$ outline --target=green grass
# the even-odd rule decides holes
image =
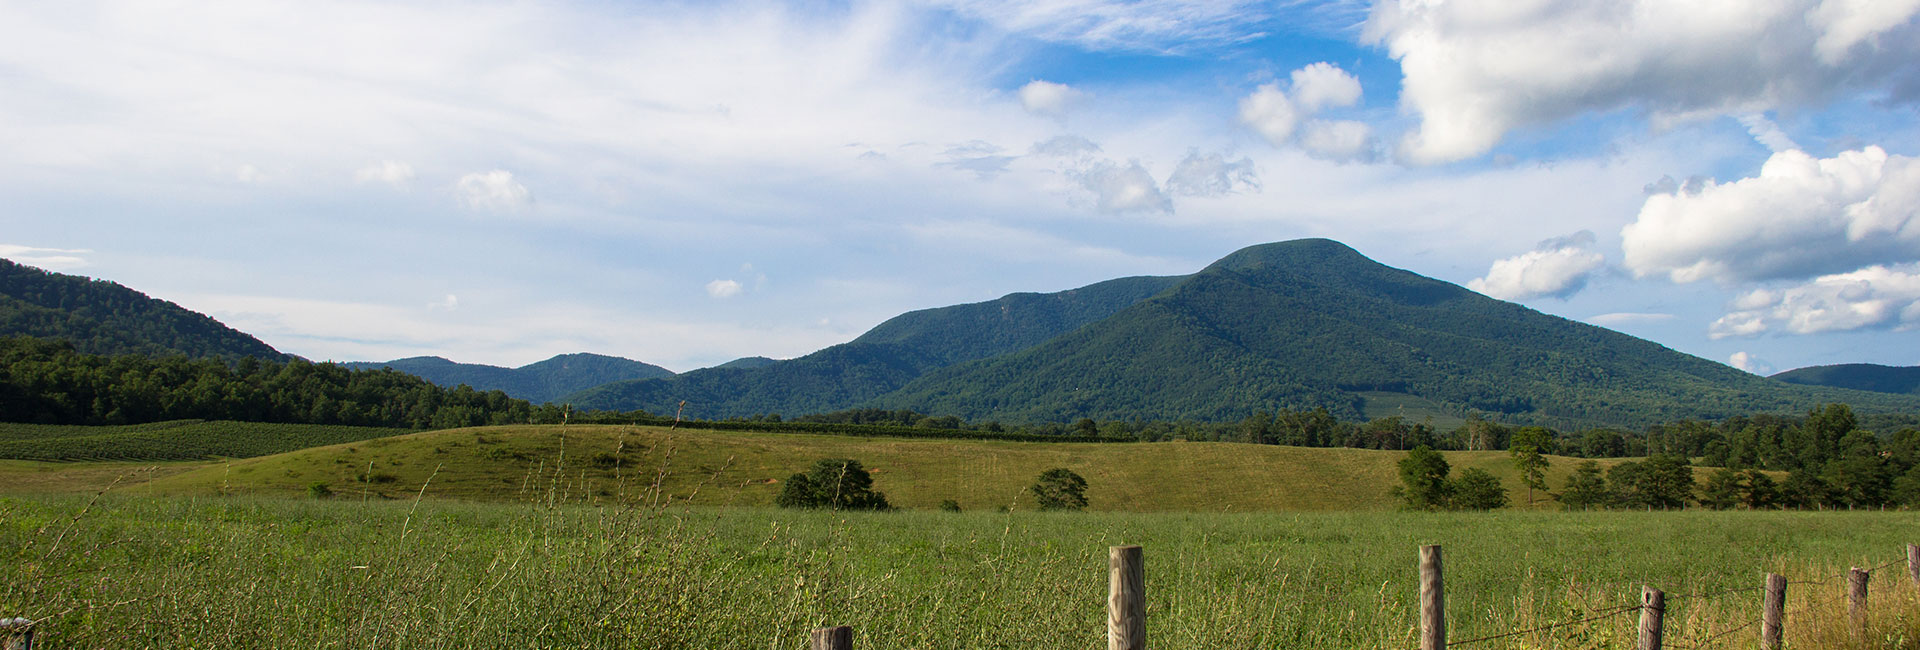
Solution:
[[[590,648],[801,648],[812,627],[854,625],[859,648],[1098,648],[1103,644],[1107,547],[1138,543],[1146,549],[1149,632],[1154,647],[1414,648],[1418,545],[1445,547],[1451,637],[1459,640],[1577,618],[1595,609],[1637,602],[1639,584],[1655,584],[1676,595],[1757,586],[1764,570],[1812,581],[1850,566],[1873,566],[1899,557],[1920,521],[1914,513],[1657,512],[1432,514],[1391,512],[1261,514],[802,512],[757,508],[684,507],[669,493],[640,492],[667,505],[624,509],[566,489],[564,475],[536,474],[526,502],[299,500],[254,497],[160,498],[48,496],[0,498],[0,615],[38,618],[46,647],[345,648],[585,647]],[[1670,601],[1668,643],[1691,646],[1758,615],[1757,593]],[[1876,574],[1874,648],[1915,648],[1915,593],[1899,564]],[[1796,647],[1835,647],[1840,581],[1792,587],[1788,623]],[[1491,648],[1617,648],[1631,645],[1632,615],[1475,646]]]
[[[320,446],[412,433],[409,429],[323,425],[252,423],[225,421],[182,420],[126,426],[82,426],[0,423],[0,459],[55,461],[143,460],[148,461],[194,460],[218,457],[255,457]]]
[[[1387,490],[1398,481],[1396,465],[1405,452],[1217,443],[1132,443],[1080,444],[839,437],[824,435],[703,431],[621,426],[511,426],[425,432],[216,464],[152,480],[133,489],[147,494],[301,494],[317,481],[345,494],[404,499],[432,476],[435,495],[480,500],[513,500],[533,489],[529,476],[558,471],[572,492],[630,494],[655,480],[654,467],[669,470],[660,478],[668,491],[685,494],[698,485],[697,505],[771,506],[784,480],[821,458],[852,457],[872,470],[876,486],[897,507],[932,510],[947,498],[967,509],[1030,509],[1034,503],[1022,490],[1047,468],[1067,467],[1088,479],[1090,510],[1241,512],[1319,510],[1386,510],[1397,506]],[[1447,452],[1456,472],[1469,466],[1485,469],[1502,479],[1516,504],[1525,501],[1524,490],[1505,452]],[[1554,457],[1548,483],[1559,486],[1578,459]],[[1538,507],[1554,506],[1539,494]]]
[[[1362,415],[1369,420],[1397,416],[1409,424],[1428,423],[1437,432],[1452,431],[1465,423],[1464,419],[1451,413],[1444,405],[1419,396],[1401,393],[1377,391],[1355,393],[1364,399]]]

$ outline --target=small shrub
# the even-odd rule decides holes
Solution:
[[[942,511],[958,513],[963,510],[957,501],[953,499],[945,499],[940,503],[939,507]]]
[[[393,483],[398,481],[398,477],[391,474],[376,472],[360,474],[357,478],[361,483],[371,483],[384,484]]]
[[[317,499],[326,499],[331,497],[334,493],[326,482],[312,482],[307,487],[307,493],[310,498]]]
[[[591,457],[590,462],[594,467],[602,469],[611,469],[628,465],[627,459],[617,454],[609,452],[600,452]]]
[[[883,493],[871,489],[872,478],[856,459],[822,459],[806,474],[795,474],[788,478],[775,504],[787,508],[815,508],[885,510],[891,509]]]

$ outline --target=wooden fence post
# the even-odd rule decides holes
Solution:
[[[1917,587],[1920,587],[1920,545],[1907,544],[1907,555],[1910,577]]]
[[[1444,650],[1446,643],[1443,567],[1441,545],[1425,545],[1420,548],[1420,582],[1421,626],[1420,630],[1421,650]]]
[[[1643,600],[1638,635],[1638,650],[1660,650],[1662,646],[1664,607],[1664,591],[1648,586],[1643,586]]]
[[[852,650],[852,629],[849,625],[814,629],[811,634],[810,650]]]
[[[1857,567],[1852,567],[1848,576],[1848,608],[1852,623],[1853,632],[1858,636],[1864,634],[1867,614],[1868,588],[1870,573]]]
[[[1146,636],[1143,557],[1141,546],[1110,546],[1109,562],[1108,633],[1110,650],[1146,650]]]
[[[1761,645],[1764,650],[1776,650],[1781,647],[1783,636],[1783,622],[1785,595],[1787,584],[1786,578],[1781,575],[1768,573],[1765,580],[1765,595],[1761,628]]]
[[[31,650],[34,646],[34,633],[32,629],[33,620],[24,618],[0,619],[0,650]]]

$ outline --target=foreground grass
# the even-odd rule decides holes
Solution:
[[[642,489],[646,508],[568,491],[566,475],[531,475],[528,502],[301,500],[265,497],[177,498],[42,496],[0,498],[0,615],[36,618],[48,647],[343,648],[591,647],[596,648],[800,648],[814,626],[852,624],[861,648],[1096,648],[1104,645],[1105,556],[1109,545],[1143,544],[1147,557],[1149,631],[1155,647],[1415,648],[1418,545],[1445,545],[1452,639],[1460,640],[1584,617],[1592,611],[1637,602],[1640,584],[1654,584],[1675,595],[1756,587],[1764,570],[1807,581],[1789,590],[1789,633],[1795,647],[1916,648],[1916,595],[1900,563],[1875,573],[1873,633],[1857,645],[1846,637],[1839,571],[1898,559],[1920,520],[1914,513],[1655,512],[1430,514],[1393,512],[1268,514],[809,512],[679,505],[665,493]],[[1668,642],[1689,647],[1759,616],[1758,592],[1670,600]],[[1497,648],[1614,648],[1630,646],[1634,619],[1630,615],[1474,645]],[[1752,647],[1755,629],[1723,638],[1724,647]]]

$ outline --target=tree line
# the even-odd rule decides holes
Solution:
[[[0,421],[49,424],[118,425],[189,419],[429,429],[516,423],[563,422],[564,408],[551,405],[536,407],[497,391],[479,392],[467,387],[441,388],[411,375],[389,370],[350,370],[334,364],[294,359],[279,361],[246,357],[235,360],[175,356],[154,358],[136,354],[109,356],[81,353],[69,342],[28,337],[0,337]]]

